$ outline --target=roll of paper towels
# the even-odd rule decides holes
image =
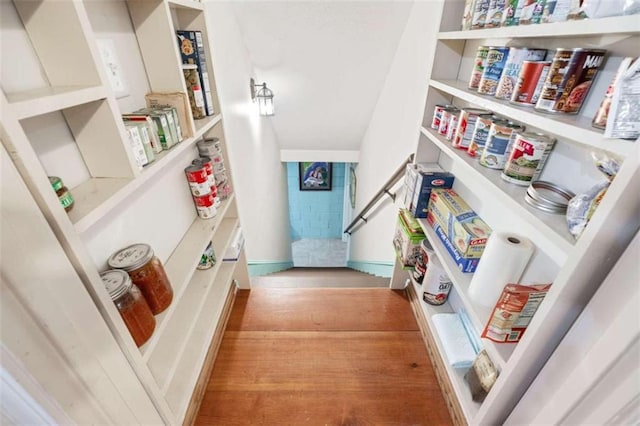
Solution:
[[[535,251],[535,245],[526,238],[515,234],[494,232],[490,236],[475,273],[471,281],[468,292],[470,300],[484,307],[493,308],[506,284],[518,283],[527,265]]]

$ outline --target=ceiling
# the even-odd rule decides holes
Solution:
[[[274,92],[275,116],[270,117],[282,150],[358,150],[370,120],[410,12],[412,2],[368,1],[349,2],[343,1],[245,1],[232,3],[258,82],[265,81]]]

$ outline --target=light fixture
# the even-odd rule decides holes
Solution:
[[[254,79],[251,77],[250,82],[251,97],[254,102],[257,101],[259,109],[260,115],[265,116],[270,116],[274,115],[274,110],[273,99],[274,95],[272,91],[268,88],[266,82],[261,84],[256,84]]]

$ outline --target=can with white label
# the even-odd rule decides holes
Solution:
[[[505,180],[514,184],[523,186],[527,186],[533,181],[537,180],[541,173],[545,163],[555,143],[555,139],[547,135],[541,133],[527,132],[520,132],[515,135],[515,139],[512,146],[503,171],[501,177]]]
[[[485,146],[480,157],[479,162],[482,166],[489,168],[503,170],[510,152],[511,145],[514,140],[514,133],[524,131],[524,126],[512,121],[505,122],[493,122],[491,126]]]
[[[423,301],[432,305],[441,305],[446,302],[452,283],[445,271],[438,257],[434,255],[429,257],[426,273],[423,280]]]

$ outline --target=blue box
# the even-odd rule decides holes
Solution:
[[[413,200],[411,204],[411,213],[417,218],[427,218],[427,210],[432,189],[439,188],[449,189],[452,188],[455,177],[453,174],[446,172],[435,172],[423,171],[418,174],[413,193]]]
[[[429,223],[433,228],[436,234],[443,244],[449,254],[462,272],[467,273],[475,272],[480,259],[476,258],[467,258],[463,257],[450,241],[438,223],[431,217],[427,219]]]

